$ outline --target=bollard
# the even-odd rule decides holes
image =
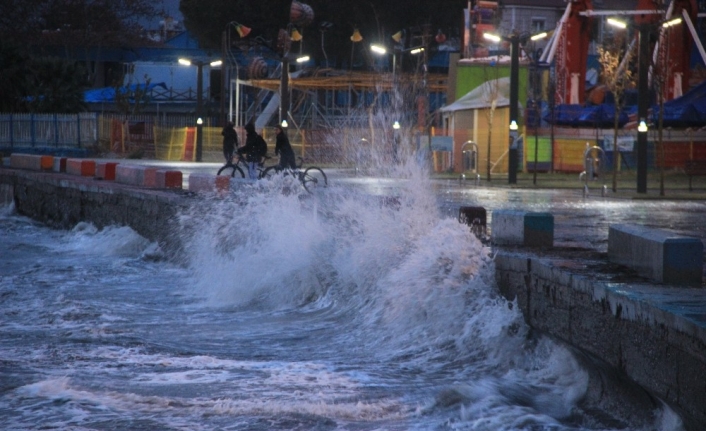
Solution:
[[[667,231],[637,225],[619,224],[609,226],[608,247],[608,257],[610,261],[633,268],[641,274],[661,283],[683,286],[701,286],[703,275],[703,256],[704,246],[700,239],[681,236]]]
[[[472,206],[462,206],[459,210],[459,215],[458,219],[460,223],[468,225],[473,233],[479,238],[486,235],[487,223],[487,216],[485,208]]]
[[[553,215],[549,213],[530,212],[511,210],[499,210],[493,212],[491,232],[491,243],[501,245],[518,245],[530,247],[553,247],[553,242],[554,222]]]
[[[95,178],[110,181],[114,181],[116,176],[116,168],[119,163],[113,162],[96,162]]]

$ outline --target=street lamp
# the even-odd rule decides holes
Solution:
[[[397,53],[401,54],[407,52],[414,55],[417,55],[425,51],[425,47],[421,46],[412,47],[407,49],[402,49],[401,47],[395,46],[392,53],[393,63],[392,67],[393,77],[396,73]],[[372,52],[378,55],[384,55],[388,53],[387,48],[382,45],[376,44],[371,44],[370,48]]]
[[[203,119],[200,117],[198,117],[196,122],[197,126],[196,145],[196,161],[202,161],[202,154],[203,132]]]
[[[510,131],[508,169],[508,184],[517,184],[518,152],[514,145],[518,135],[518,114],[519,92],[519,65],[520,45],[526,42],[530,39],[534,41],[541,39],[547,36],[546,32],[539,33],[534,35],[520,34],[516,32],[508,36],[501,36],[489,33],[483,33],[484,39],[497,43],[501,41],[505,41],[509,42],[511,47],[510,90]]]
[[[203,66],[207,64],[214,68],[222,65],[222,60],[217,60],[210,62],[206,62],[199,60],[191,60],[184,58],[179,58],[178,63],[185,66],[189,66],[193,65],[197,66],[197,106],[196,115],[198,119],[197,124],[196,162],[202,161],[202,146],[203,102]]]
[[[281,59],[281,66],[282,68],[280,84],[280,101],[279,122],[287,121],[286,120],[289,116],[289,70],[290,56],[288,52],[286,52]],[[295,62],[300,64],[310,60],[310,56],[301,56],[294,58]]]

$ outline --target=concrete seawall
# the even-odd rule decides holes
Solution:
[[[497,282],[502,294],[509,299],[515,299],[529,325],[539,331],[548,334],[605,363],[668,404],[683,418],[686,429],[693,431],[706,430],[706,316],[703,311],[706,307],[706,289],[666,286],[651,283],[618,270],[595,252],[557,249],[543,255],[510,249],[498,251],[495,261]]]
[[[529,251],[520,247],[499,247],[495,262],[497,283],[502,294],[509,299],[515,299],[530,326],[568,344],[612,368],[666,402],[684,419],[687,431],[706,430],[706,289],[667,287],[618,270],[596,251],[558,249]],[[200,201],[194,193],[181,190],[149,189],[76,175],[0,168],[0,203],[14,201],[19,213],[58,228],[71,228],[81,221],[91,222],[98,227],[113,225],[128,225],[144,237],[156,242],[170,255],[177,257],[182,246],[174,233],[180,229],[177,215]]]
[[[17,212],[53,227],[66,229],[71,228],[81,221],[90,222],[100,228],[110,225],[129,226],[145,238],[158,243],[167,254],[175,257],[181,247],[178,236],[173,234],[176,228],[176,216],[180,210],[188,207],[193,200],[188,193],[181,190],[151,190],[92,178],[58,173],[38,172],[0,168],[0,203],[14,201]]]

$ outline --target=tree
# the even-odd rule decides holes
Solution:
[[[0,40],[0,96],[0,112],[20,112],[22,108],[24,93],[26,86],[26,71],[29,67],[29,57],[19,47]]]
[[[617,173],[620,162],[620,154],[617,142],[620,113],[625,103],[625,99],[624,94],[627,87],[633,83],[632,71],[628,66],[631,55],[630,49],[625,51],[623,62],[620,61],[621,50],[619,48],[607,49],[601,47],[598,51],[599,53],[599,60],[602,70],[602,78],[604,83],[613,95],[614,101],[614,126],[613,149],[613,167],[612,188],[613,192],[617,192]]]
[[[143,46],[150,43],[145,37],[140,23],[140,19],[149,19],[157,14],[154,5],[157,0],[4,0],[0,5],[0,39],[11,41],[28,47],[31,54],[35,56],[57,56],[86,62],[89,82],[93,82],[94,75],[90,62],[100,59],[104,47],[120,47]]]
[[[84,99],[85,80],[84,79],[85,73],[82,67],[76,63],[57,58],[40,58],[32,61],[30,72],[27,78],[27,88],[26,107],[29,112],[60,113],[78,113],[86,110]]]
[[[68,113],[80,112],[85,110],[84,98],[85,78],[85,71],[76,62],[57,58],[32,58],[17,46],[3,42],[0,45],[0,95],[0,112],[45,112]]]

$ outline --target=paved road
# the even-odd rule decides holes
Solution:
[[[581,185],[578,181],[575,189],[510,188],[501,180],[488,185],[484,182],[478,187],[469,181],[462,184],[455,180],[431,180],[437,192],[440,206],[450,215],[456,217],[460,206],[483,206],[488,212],[488,225],[490,226],[493,209],[515,209],[553,213],[555,220],[555,245],[571,247],[576,246],[606,251],[609,225],[619,223],[633,223],[661,229],[672,230],[682,235],[697,237],[706,243],[706,200],[630,199],[611,197],[601,197],[599,191],[584,197]],[[374,194],[394,194],[397,183],[393,180],[372,177],[356,176],[352,169],[337,169],[325,168],[330,182],[344,184],[365,189]],[[166,162],[150,160],[115,160],[121,163],[132,163],[164,166],[181,171],[184,175],[184,188],[188,188],[188,176],[193,173],[216,173],[221,164],[216,163]]]

